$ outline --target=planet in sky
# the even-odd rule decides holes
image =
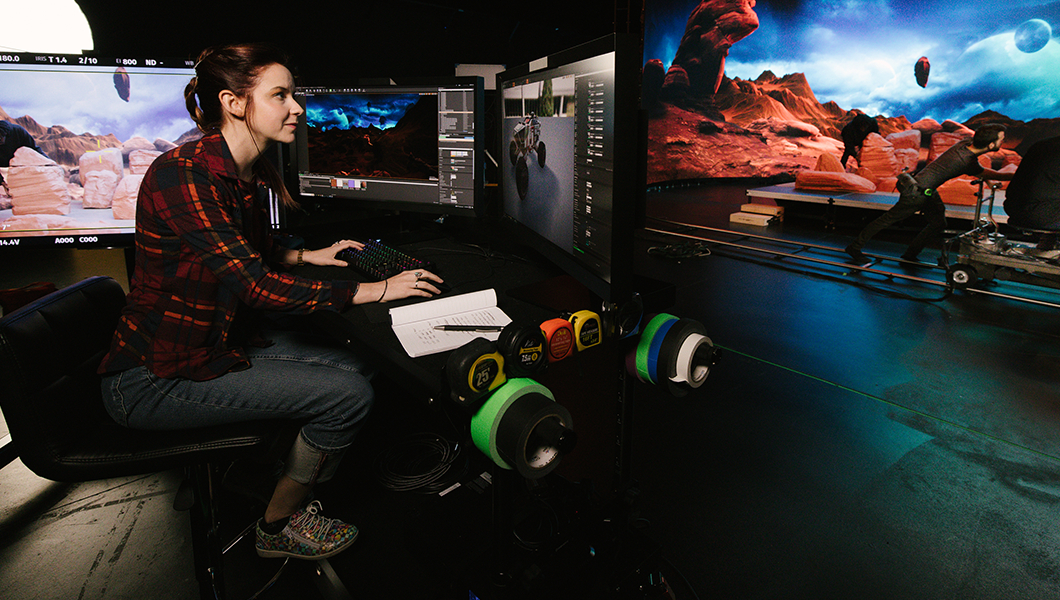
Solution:
[[[1050,39],[1052,34],[1050,25],[1045,21],[1041,19],[1031,19],[1021,24],[1016,30],[1014,35],[1016,48],[1025,53],[1033,53],[1039,51],[1047,44]]]

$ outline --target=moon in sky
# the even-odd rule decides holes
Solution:
[[[1052,34],[1050,25],[1046,21],[1039,19],[1031,19],[1021,24],[1016,30],[1014,35],[1016,48],[1025,53],[1033,53],[1039,51],[1047,44],[1050,39]]]

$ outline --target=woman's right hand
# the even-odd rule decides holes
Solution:
[[[442,278],[432,272],[422,269],[408,270],[393,276],[384,281],[361,284],[361,289],[371,288],[363,292],[366,298],[363,302],[387,302],[416,296],[429,298],[442,292],[433,284],[444,282]],[[363,293],[358,293],[359,297]]]

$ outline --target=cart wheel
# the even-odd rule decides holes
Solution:
[[[517,161],[519,157],[519,151],[518,146],[515,140],[511,140],[509,146],[509,157],[511,162],[513,166],[517,164]]]
[[[947,272],[947,278],[948,282],[958,289],[965,289],[971,285],[976,281],[977,277],[976,269],[969,265],[958,264],[951,267]]]
[[[520,199],[525,199],[528,190],[529,178],[529,170],[527,165],[527,161],[524,157],[517,162],[516,167],[516,186]]]
[[[537,148],[538,164],[542,169],[545,165],[546,159],[546,147],[544,142],[539,142]]]

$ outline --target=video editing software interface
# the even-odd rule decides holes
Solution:
[[[595,276],[608,283],[612,281],[612,262],[616,191],[616,52],[610,51],[576,61],[522,74],[502,73],[498,76],[498,87],[502,94],[501,152],[506,154],[506,163],[501,170],[504,215],[547,239]]]
[[[338,87],[300,87],[296,96],[306,110],[300,125],[295,147],[298,188],[301,195],[345,199],[410,211],[473,214],[481,198],[482,173],[477,171],[476,161],[481,158],[484,132],[476,131],[482,117],[482,79],[475,77],[460,77],[445,81],[412,84]]]
[[[0,168],[9,189],[0,188],[0,247],[45,246],[86,247],[131,246],[135,222],[135,198],[144,170],[159,153],[201,136],[185,107],[183,90],[194,73],[192,60],[136,56],[114,57],[20,53],[0,53],[0,119],[26,132],[43,155],[20,149],[18,158],[0,154]]]

